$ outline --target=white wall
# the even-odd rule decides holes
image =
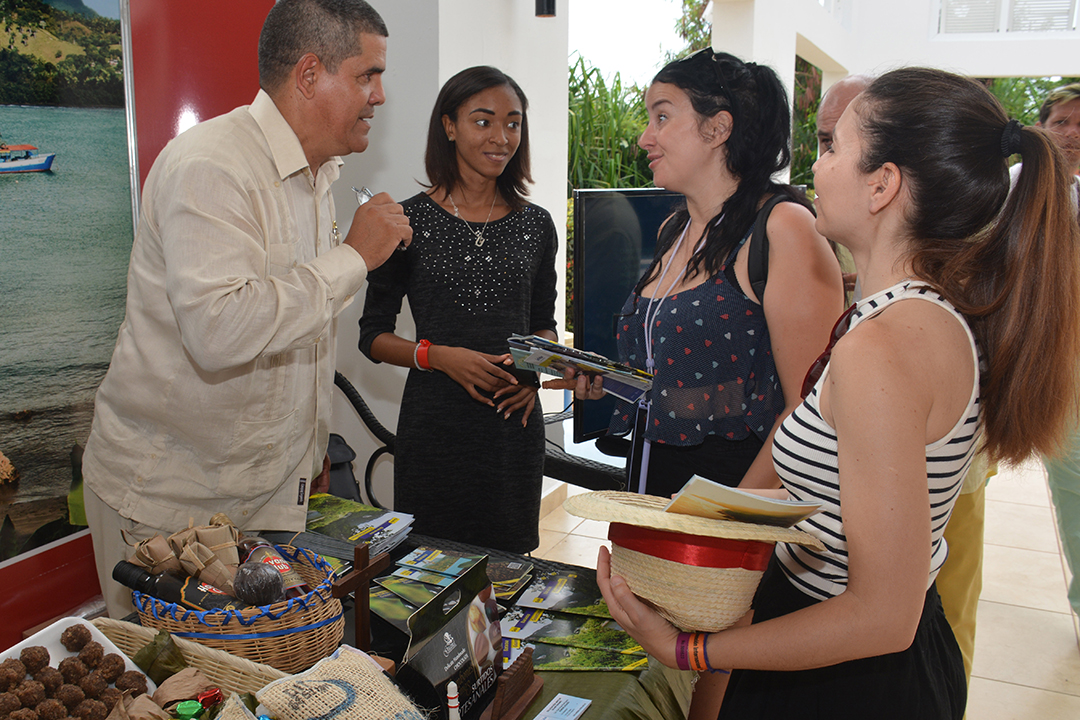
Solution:
[[[879,73],[903,65],[928,65],[978,77],[1080,75],[1080,32],[956,34],[943,35],[936,33],[941,0],[713,0],[713,47],[774,67],[791,89],[795,53],[823,69],[825,87],[848,73]]]
[[[530,200],[551,211],[564,248],[567,146],[567,9],[562,2],[557,18],[536,18],[531,0],[370,0],[389,26],[387,69],[384,80],[388,102],[376,110],[369,150],[346,159],[341,179],[334,190],[339,225],[347,232],[355,202],[350,186],[366,185],[374,191],[386,191],[400,201],[420,191],[418,180],[426,181],[423,160],[428,120],[441,83],[463,68],[481,64],[497,66],[517,81],[530,100],[529,115],[534,184]],[[357,350],[358,322],[363,307],[363,293],[339,318],[337,368],[352,381],[382,423],[393,432],[407,370],[372,363]],[[356,473],[359,480],[376,443],[340,392],[336,392],[331,431],[341,434],[357,453]],[[383,459],[376,467],[374,489],[379,502],[392,505],[392,461]],[[398,334],[411,339],[416,333],[407,305],[399,318]],[[559,303],[555,313],[562,329],[565,263],[559,263]],[[561,394],[545,399],[548,411],[561,402]]]

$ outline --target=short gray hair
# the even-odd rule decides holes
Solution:
[[[258,65],[260,86],[267,92],[273,92],[282,84],[301,57],[307,53],[314,53],[331,74],[335,72],[341,62],[362,52],[358,37],[362,32],[388,37],[386,25],[376,10],[364,0],[278,0],[271,9],[263,25],[258,46]]]

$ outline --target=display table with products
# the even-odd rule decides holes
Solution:
[[[583,720],[661,720],[685,717],[689,704],[694,674],[669,668],[650,658],[646,668],[634,671],[541,671],[536,673],[545,681],[541,691],[522,717],[532,719],[559,693],[590,699],[592,703],[583,716]],[[395,561],[418,547],[433,547],[456,553],[488,556],[490,560],[521,561],[531,563],[536,571],[594,572],[590,569],[420,535],[411,535],[390,554]],[[377,616],[371,615],[371,652],[401,662],[409,640],[401,632]],[[353,627],[347,623],[345,638],[353,638]],[[500,605],[509,606],[516,600],[516,596],[507,600],[500,599]],[[348,623],[352,622],[352,613],[347,613]],[[474,715],[469,713],[466,720]]]

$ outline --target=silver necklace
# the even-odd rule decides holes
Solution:
[[[468,229],[472,232],[476,239],[474,244],[478,247],[482,247],[484,240],[483,234],[490,219],[495,202],[498,196],[498,190],[494,193],[491,206],[487,218],[479,232],[475,229],[466,221],[461,216],[451,193],[447,193],[449,199],[454,210],[454,216],[463,221]]]

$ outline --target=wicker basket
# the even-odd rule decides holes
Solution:
[[[187,664],[199,670],[212,682],[226,694],[241,693],[254,693],[273,681],[288,676],[282,671],[183,639],[173,638]],[[104,618],[99,618],[91,621],[107,638],[129,657],[133,657],[138,651],[153,640],[159,631],[131,623]]]
[[[285,546],[277,546],[278,551],[289,561],[313,590],[305,596],[243,611],[194,611],[133,590],[133,603],[143,626],[165,630],[176,637],[188,639],[293,674],[305,670],[334,651],[340,643],[344,632],[344,620],[341,601],[331,596],[332,569],[321,557],[306,550]]]

